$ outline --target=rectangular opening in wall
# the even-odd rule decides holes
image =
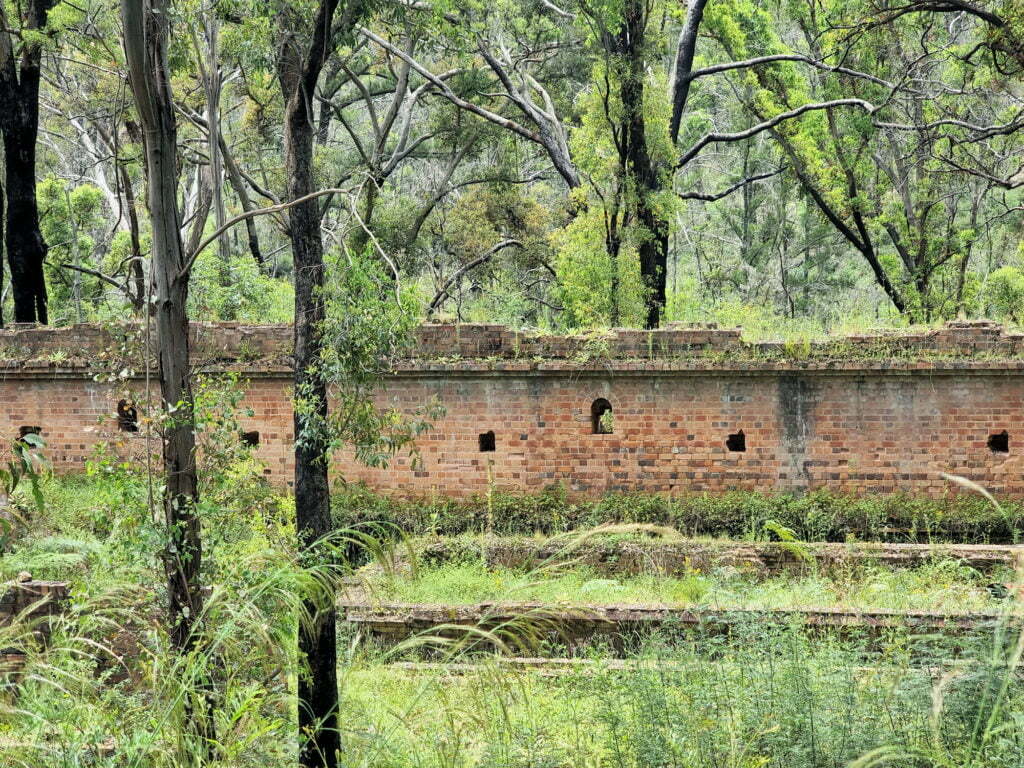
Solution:
[[[746,452],[746,445],[744,432],[741,430],[737,433],[727,435],[726,445],[727,449],[732,452]]]
[[[41,434],[41,426],[20,426],[18,436],[20,440],[30,434],[39,435]]]
[[[125,399],[121,399],[117,405],[117,421],[119,431],[128,432],[138,432],[138,417],[137,410],[134,405]]]
[[[494,452],[496,449],[495,433],[492,431],[488,431],[488,432],[480,434],[478,438],[479,444],[479,452]]]
[[[1000,433],[992,434],[988,437],[987,445],[991,452],[996,453],[1009,453],[1009,441],[1008,432],[1005,430]]]
[[[244,446],[251,447],[256,447],[260,445],[260,435],[259,431],[254,430],[252,431],[243,431],[241,434],[241,442]]]

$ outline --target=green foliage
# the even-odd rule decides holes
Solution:
[[[915,610],[937,612],[999,612],[1001,605],[987,590],[985,577],[951,559],[936,559],[913,569],[896,569],[868,564],[851,571],[824,576],[809,566],[804,573],[762,577],[732,568],[713,569],[707,573],[696,571],[669,576],[654,573],[615,577],[573,563],[572,543],[567,542],[562,556],[555,555],[539,569],[525,570],[486,565],[479,560],[451,560],[398,575],[392,573],[367,579],[366,587],[376,599],[391,603],[459,605],[519,602],[560,606],[565,609],[594,605],[646,605],[736,610],[812,609],[826,607],[850,611]]]
[[[30,433],[10,443],[11,458],[7,461],[6,466],[0,467],[0,554],[4,551],[15,534],[15,525],[20,517],[15,509],[17,503],[16,492],[24,489],[27,482],[31,498],[37,512],[44,511],[44,499],[41,489],[41,482],[48,470],[48,464],[42,452],[46,445],[39,435]]]
[[[1004,266],[994,271],[989,275],[986,288],[986,293],[988,300],[995,312],[997,317],[1008,317],[1015,323],[1020,323],[1024,315],[1024,274],[1018,268],[1011,266]]]
[[[555,265],[559,276],[558,297],[565,310],[568,327],[583,329],[606,327],[611,324],[614,315],[618,315],[619,324],[629,326],[639,325],[643,316],[643,292],[635,247],[631,244],[623,244],[615,257],[609,255],[604,238],[604,219],[600,208],[576,216],[566,227],[552,235],[552,243],[556,250]]]
[[[366,521],[384,521],[410,534],[452,535],[491,529],[498,534],[558,533],[591,528],[608,523],[640,523],[670,526],[685,536],[718,536],[753,539],[766,537],[768,526],[788,528],[799,541],[961,541],[1014,543],[1024,538],[1024,505],[1012,500],[1001,500],[1002,510],[994,509],[985,499],[971,495],[956,495],[936,500],[904,495],[855,497],[819,489],[802,495],[738,491],[716,494],[669,496],[650,494],[611,494],[593,501],[569,497],[560,485],[534,494],[492,493],[490,498],[474,497],[462,500],[440,497],[406,500],[376,495],[364,487],[351,485],[338,488],[333,496],[334,514],[339,526]]]
[[[410,418],[398,409],[379,405],[375,397],[382,391],[384,375],[409,346],[416,321],[408,296],[402,298],[378,261],[366,256],[352,255],[347,264],[342,265],[338,281],[326,297],[326,318],[320,330],[324,343],[315,374],[331,391],[331,411],[325,422],[313,408],[310,392],[296,392],[295,409],[306,417],[309,430],[317,430],[331,451],[343,447],[351,450],[357,460],[369,466],[386,466],[393,456],[404,450],[414,451],[414,438],[430,428],[429,419],[438,412],[436,403],[425,404]],[[309,434],[296,436],[298,441],[309,439]]]
[[[191,316],[211,319],[228,318],[244,322],[259,323],[291,322],[294,304],[294,291],[290,282],[262,273],[249,252],[235,247],[226,269],[231,279],[226,285],[221,278],[225,266],[220,264],[216,246],[209,246],[197,260],[190,285],[189,302]]]

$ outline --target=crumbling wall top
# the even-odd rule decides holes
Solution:
[[[657,330],[616,329],[577,335],[553,335],[518,331],[492,324],[426,324],[419,326],[402,368],[478,367],[498,364],[541,367],[549,365],[560,369],[598,367],[617,360],[617,367],[632,368],[674,366],[688,362],[699,367],[738,368],[791,366],[798,363],[807,367],[845,367],[843,363],[935,361],[966,365],[1024,361],[1024,334],[1009,332],[997,323],[986,321],[955,321],[935,329],[891,331],[804,342],[743,342],[740,329],[672,324]],[[9,370],[21,368],[73,369],[109,367],[130,359],[138,369],[144,367],[145,351],[155,346],[155,335],[147,339],[144,324],[103,325],[81,324],[58,328],[14,325],[0,331],[0,366]],[[192,355],[196,366],[286,370],[290,367],[293,337],[291,325],[253,325],[238,323],[195,323],[192,327]]]

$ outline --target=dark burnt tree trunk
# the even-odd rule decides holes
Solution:
[[[651,156],[647,140],[644,107],[644,96],[646,65],[646,31],[650,10],[649,0],[624,0],[621,23],[608,42],[617,62],[622,116],[618,134],[618,149],[632,225],[639,230],[637,243],[641,275],[646,292],[645,303],[646,309],[645,328],[659,327],[666,302],[667,259],[669,235],[668,223],[657,212],[653,197],[663,188],[661,176],[664,172]]]
[[[292,206],[289,216],[289,234],[294,257],[295,303],[294,347],[295,393],[305,403],[295,414],[295,467],[294,484],[297,530],[300,551],[314,557],[316,543],[332,531],[328,478],[328,437],[322,428],[328,412],[326,381],[319,368],[324,342],[322,335],[325,306],[322,290],[325,274],[321,233],[321,204],[313,199]],[[323,68],[341,36],[350,34],[363,9],[362,0],[320,0],[310,28],[297,9],[281,15],[278,75],[285,103],[284,132],[284,158],[288,199],[295,200],[313,192],[313,154],[316,124],[312,100]],[[299,624],[298,637],[300,669],[298,685],[299,762],[301,766],[334,768],[341,747],[337,721],[338,693],[336,670],[336,612],[332,602],[325,606],[311,601],[305,607],[315,621]],[[308,29],[308,39],[299,39],[296,30]]]
[[[135,289],[131,294],[131,301],[135,314],[140,314],[145,310],[146,302],[146,287],[139,224],[133,187],[131,178],[125,163],[119,159],[115,159],[116,164],[125,199],[125,206],[129,229],[131,253],[129,268],[130,280]]]
[[[178,181],[176,122],[167,56],[169,29],[169,0],[121,0],[126,59],[136,107],[144,132],[148,198],[152,235],[152,267],[160,383],[163,414],[162,445],[165,487],[163,504],[168,536],[163,559],[168,587],[170,639],[179,653],[191,653],[198,645],[198,622],[202,607],[200,576],[202,552],[199,521],[196,511],[198,492],[195,449],[195,427],[190,370],[187,306],[189,271],[181,236],[181,219],[177,201]],[[209,745],[210,721],[206,703],[186,702],[186,715],[195,733]]]
[[[39,91],[41,75],[41,45],[34,41],[23,41],[17,61],[11,38],[13,30],[4,10],[0,8],[0,127],[3,133],[6,195],[6,222],[5,243],[11,277],[15,322],[48,323],[47,298],[44,270],[47,246],[40,230],[36,190],[36,146],[39,118]],[[37,31],[45,29],[49,10],[54,6],[56,0],[29,0],[21,6],[20,29]]]

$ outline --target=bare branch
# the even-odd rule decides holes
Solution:
[[[908,124],[884,122],[874,122],[874,126],[878,128],[902,131],[929,131],[939,127],[948,126],[963,128],[977,134],[969,139],[970,142],[981,141],[995,136],[1012,134],[1024,127],[1024,120],[1017,120],[1000,125],[983,126],[956,119],[948,118],[922,124]]]
[[[558,16],[570,20],[575,18],[575,15],[560,8],[548,0],[538,0],[542,6]]]
[[[890,89],[898,89],[897,85],[873,75],[841,66],[831,65],[802,54],[776,54],[758,57],[740,61],[729,62],[713,65],[691,72],[686,79],[691,80],[737,69],[749,68],[766,64],[781,62],[794,62],[803,63],[823,71],[841,74],[869,81]]]
[[[442,95],[458,108],[462,109],[509,130],[534,143],[543,144],[540,135],[511,120],[478,105],[461,98],[443,81],[402,50],[364,27],[356,27],[357,31],[365,37],[405,62],[417,73],[432,83]]]
[[[98,271],[88,268],[68,263],[59,262],[58,267],[75,271],[95,277],[113,286],[118,289],[130,299],[132,298],[130,292],[125,284],[120,283],[113,278]]]
[[[779,114],[761,123],[755,125],[743,131],[725,134],[717,133],[706,134],[681,156],[677,163],[675,168],[681,168],[700,153],[707,144],[740,141],[754,136],[762,132],[773,128],[783,122],[800,116],[808,112],[843,106],[857,106],[872,115],[877,109],[865,100],[854,98],[848,98],[807,104]]]
[[[252,217],[277,213],[284,211],[294,206],[326,195],[341,194],[347,194],[349,190],[338,188],[328,188],[314,192],[284,203],[244,212],[232,218],[216,230],[189,252],[187,261],[180,273],[179,280],[190,271],[199,255],[203,250],[222,236],[235,225]]]
[[[918,12],[963,13],[976,17],[997,28],[1003,28],[1007,23],[999,16],[964,0],[917,0],[904,6],[885,10],[884,20],[890,22],[895,19],[906,14]]]
[[[506,239],[492,246],[487,252],[465,264],[449,277],[435,295],[427,309],[427,316],[432,315],[448,296],[448,292],[451,288],[463,275],[490,260],[496,254],[507,247],[514,246],[522,247],[522,243],[514,239]]]
[[[750,184],[770,178],[779,175],[784,170],[780,168],[773,171],[755,175],[745,178],[737,182],[725,189],[717,193],[710,194],[694,192],[680,193],[678,196],[682,199],[690,199],[711,202],[717,201]]]

